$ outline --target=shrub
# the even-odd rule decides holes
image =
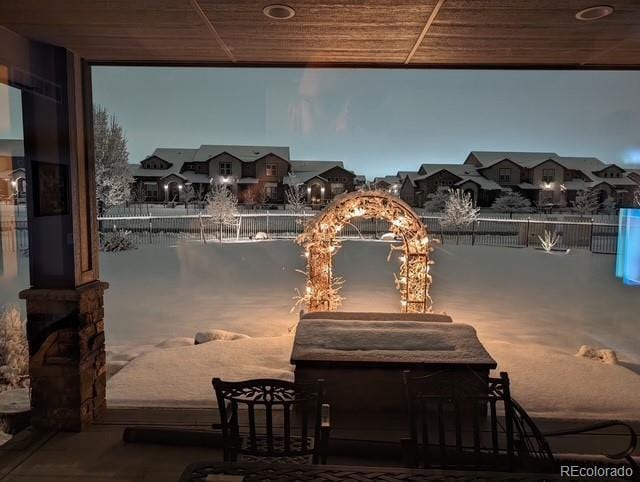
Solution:
[[[117,252],[135,249],[136,247],[135,243],[131,236],[131,231],[120,229],[114,227],[112,231],[107,233],[101,233],[101,250],[107,252]]]
[[[2,383],[13,388],[21,386],[28,375],[29,361],[28,347],[26,333],[26,324],[19,310],[14,305],[4,305],[0,314],[0,362],[2,369],[0,376]]]

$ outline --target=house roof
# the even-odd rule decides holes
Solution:
[[[439,172],[445,170],[459,177],[468,176],[479,176],[477,169],[473,166],[468,164],[422,164],[420,169],[426,173],[415,178],[415,180],[419,180],[426,179]]]
[[[493,181],[482,176],[476,175],[461,175],[462,180],[456,183],[454,186],[460,186],[468,182],[473,182],[485,190],[500,190],[505,189],[497,183]]]
[[[296,174],[304,172],[324,172],[329,169],[337,166],[338,167],[344,168],[344,165],[342,161],[309,160],[291,160],[290,162],[292,171]]]
[[[3,170],[0,171],[0,179],[7,179],[17,174],[19,175],[25,173],[25,168],[20,167],[20,168],[13,169]]]
[[[206,174],[200,173],[196,173],[192,171],[186,171],[180,174],[182,177],[186,179],[186,182],[193,183],[209,184],[211,181],[210,177]]]
[[[239,184],[257,184],[258,182],[259,181],[255,178],[251,177],[243,177],[245,178],[241,178],[236,182]]]
[[[387,184],[391,185],[395,184],[399,182],[398,176],[396,175],[390,175],[386,176],[374,177],[374,183],[383,182],[387,183]]]
[[[294,176],[285,176],[282,182],[286,185],[298,184],[302,183],[306,183],[314,178],[318,178],[324,181],[328,181],[321,175],[333,167],[329,167],[331,168],[320,171],[302,172],[294,172]]]
[[[290,156],[289,147],[283,146],[255,146],[233,145],[202,145],[197,149],[192,161],[197,162],[203,162],[225,152],[228,153],[244,162],[252,162],[268,154],[273,154],[287,161],[290,161]]]
[[[559,157],[557,153],[549,152],[535,152],[499,151],[471,151],[469,156],[473,155],[477,160],[481,163],[482,167],[487,167],[507,159],[523,166],[528,167],[533,164],[537,164],[551,158]]]

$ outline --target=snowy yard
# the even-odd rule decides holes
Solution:
[[[211,376],[236,379],[258,376],[289,378],[293,376],[289,358],[292,340],[288,330],[296,321],[297,313],[290,313],[296,288],[302,288],[305,278],[294,270],[305,267],[300,248],[289,241],[270,241],[257,243],[187,244],[172,248],[152,247],[124,253],[102,255],[102,278],[112,284],[106,296],[106,322],[109,356],[114,371],[121,368],[109,381],[108,395],[111,405],[212,405]],[[456,322],[472,324],[488,350],[512,379],[514,396],[534,415],[552,417],[637,419],[640,412],[640,333],[636,324],[640,306],[639,290],[621,285],[614,276],[614,257],[584,253],[552,256],[537,250],[444,245],[435,250],[432,292],[435,312],[447,312]],[[344,311],[398,311],[398,294],[394,288],[392,272],[398,267],[397,261],[386,263],[387,243],[346,241],[334,260],[336,272],[346,278]],[[574,356],[581,344],[616,350],[621,365],[610,365]],[[197,331],[219,329],[247,334],[252,337],[231,341],[214,341],[195,346],[190,343]]]
[[[101,278],[111,284],[105,296],[107,349],[110,372],[107,395],[111,405],[210,405],[215,402],[210,383],[213,376],[235,379],[263,377],[293,378],[289,359],[293,337],[288,330],[297,322],[297,313],[290,313],[296,288],[301,289],[306,278],[295,270],[305,268],[300,247],[289,241],[258,242],[213,244],[185,243],[176,247],[152,246],[121,253],[101,254]],[[514,395],[534,416],[640,419],[640,328],[640,289],[622,285],[614,276],[615,257],[578,251],[568,255],[550,255],[531,249],[444,245],[437,248],[434,257],[432,294],[435,312],[447,312],[455,322],[471,324],[490,354],[511,377]],[[335,257],[335,272],[345,277],[343,311],[399,311],[399,296],[393,285],[393,273],[398,267],[397,259],[387,263],[388,243],[347,241]],[[17,292],[28,285],[26,258],[18,258],[17,276],[0,278],[1,300],[17,302]],[[621,364],[612,365],[574,356],[581,345],[615,349]],[[245,334],[249,338],[192,345],[196,332],[219,330]]]

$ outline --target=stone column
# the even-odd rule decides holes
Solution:
[[[106,377],[105,365],[103,293],[107,286],[98,279],[98,243],[93,146],[91,84],[90,66],[70,51],[24,38],[0,28],[0,56],[8,65],[8,83],[22,89],[23,124],[26,174],[28,183],[27,202],[29,238],[30,288],[20,294],[27,306],[27,332],[29,344],[32,415],[32,425],[43,430],[82,430],[104,410]]]
[[[73,289],[30,289],[22,292],[21,296],[27,302],[32,418],[32,425],[50,430],[81,431],[105,410],[106,379],[103,295],[106,283],[96,281]]]

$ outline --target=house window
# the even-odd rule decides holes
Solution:
[[[511,168],[500,168],[499,171],[499,182],[510,182],[511,180]]]
[[[543,169],[542,180],[544,182],[549,183],[554,182],[555,178],[555,169]]]
[[[266,176],[274,177],[278,176],[278,169],[276,164],[266,164]]]
[[[145,182],[143,185],[144,190],[144,194],[145,200],[153,200],[157,199],[158,193],[158,187],[157,183],[153,182]]]
[[[224,177],[229,176],[232,174],[232,167],[230,162],[221,162],[219,165],[219,175]]]
[[[273,183],[267,183],[269,184],[265,184],[265,199],[268,201],[272,201],[277,200],[278,195],[277,184]]]
[[[344,184],[335,182],[331,184],[331,192],[333,196],[343,193],[345,191]]]

